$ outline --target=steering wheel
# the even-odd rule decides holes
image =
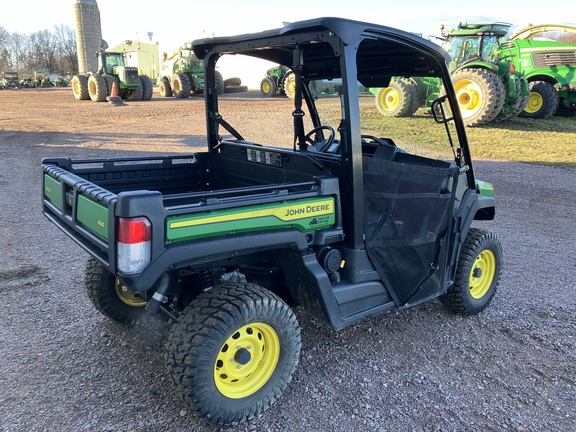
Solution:
[[[320,152],[327,152],[330,147],[334,141],[336,135],[335,131],[331,126],[327,125],[320,125],[309,131],[305,136],[305,142],[307,143],[317,151]],[[322,130],[326,130],[330,133],[327,139],[320,141],[316,141],[311,137],[316,134]]]

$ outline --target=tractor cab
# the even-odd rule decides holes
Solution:
[[[441,29],[443,42],[442,46],[449,54],[451,58],[449,69],[453,71],[466,63],[473,61],[477,61],[490,62],[495,55],[501,41],[507,34],[511,24],[505,23],[483,24],[464,24],[460,23],[457,28],[449,31],[444,31],[443,26]]]

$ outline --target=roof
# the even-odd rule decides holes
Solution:
[[[449,62],[449,57],[439,46],[417,35],[394,28],[341,18],[326,17],[292,23],[280,28],[262,32],[231,36],[200,39],[193,42],[193,49],[198,58],[203,59],[212,54],[233,54],[240,53],[287,66],[293,66],[294,47],[298,46],[303,52],[308,77],[313,79],[341,76],[338,47],[340,41],[345,45],[354,45],[362,42],[358,49],[357,60],[359,74],[368,74],[371,70],[386,71],[398,75],[405,71],[413,76],[440,76],[439,65]]]

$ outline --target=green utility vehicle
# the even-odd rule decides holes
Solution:
[[[545,25],[528,26],[519,30],[501,45],[500,56],[513,62],[516,68],[524,73],[530,85],[530,97],[520,116],[534,118],[548,118],[554,114],[567,115],[576,115],[576,43],[550,39],[550,36],[566,34],[576,34],[576,27],[567,25],[553,24]]]
[[[161,71],[157,83],[161,96],[166,97],[188,98],[193,94],[201,94],[204,90],[204,71],[202,61],[197,58],[191,48],[191,43],[186,43],[184,47],[175,52],[169,57],[164,58],[161,65]],[[221,94],[224,92],[225,86],[224,80],[220,72],[216,71],[217,91]]]
[[[502,248],[495,234],[472,226],[474,220],[492,220],[496,214],[493,185],[476,179],[461,113],[446,108],[457,103],[444,52],[433,43],[397,29],[338,18],[318,18],[259,33],[194,41],[194,53],[204,61],[207,151],[177,156],[82,160],[58,157],[43,159],[43,214],[90,255],[85,275],[86,290],[95,307],[107,317],[120,323],[144,322],[148,313],[173,320],[167,343],[166,372],[186,404],[215,424],[233,424],[259,415],[279,398],[295,371],[301,350],[300,327],[292,308],[299,305],[337,330],[385,311],[406,308],[437,298],[454,311],[475,315],[488,306],[498,288],[502,267]],[[220,58],[242,61],[243,55],[268,60],[291,69],[296,79],[293,103],[279,103],[273,114],[252,104],[218,100],[216,65]],[[376,110],[370,98],[359,97],[360,87],[387,87],[392,76],[416,77],[433,76],[443,81],[445,94],[432,102],[432,113],[422,133],[387,127],[387,137],[377,137],[373,127]],[[310,83],[320,80],[338,84],[338,91],[317,98],[311,96]],[[396,138],[413,148],[411,153],[395,145]],[[426,136],[427,147],[409,137]],[[443,153],[431,158],[430,150]]]
[[[138,75],[138,68],[125,65],[124,54],[120,52],[108,52],[103,49],[98,52],[98,69],[95,73],[91,72],[87,75],[78,74],[73,77],[71,81],[71,85],[74,96],[77,100],[86,100],[90,99],[96,102],[102,102],[106,101],[108,97],[112,95],[114,83],[116,83],[117,95],[123,99],[132,100],[149,100],[152,98],[153,90],[151,79],[146,75]]]
[[[0,88],[21,88],[21,84],[18,75],[18,73],[14,71],[10,72],[4,72],[2,75],[2,79],[0,83]]]
[[[508,32],[510,24],[503,23],[481,24],[460,24],[457,29],[446,31],[442,28],[442,45],[450,56],[449,68],[456,91],[458,103],[463,119],[468,126],[475,126],[491,122],[496,119],[501,120],[518,115],[524,108],[528,99],[528,85],[525,76],[516,70],[509,59],[503,60],[498,55],[500,43]],[[370,89],[376,96],[376,106],[383,115],[400,117],[411,116],[422,106],[428,107],[443,91],[442,83],[436,78],[416,79],[407,79],[403,77],[395,77],[388,88]]]

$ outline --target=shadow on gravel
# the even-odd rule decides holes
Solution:
[[[40,268],[34,265],[23,265],[25,266],[0,271],[0,294],[13,289],[20,289],[24,287],[34,286],[44,279],[45,281],[48,277]]]
[[[129,133],[125,134],[103,133],[83,133],[53,132],[49,131],[41,132],[19,131],[0,131],[0,141],[8,145],[24,145],[58,147],[94,147],[96,142],[96,148],[109,145],[126,145],[135,144],[149,146],[150,151],[156,151],[156,147],[177,146],[181,146],[184,148],[195,148],[202,149],[206,147],[206,136],[188,135],[146,134],[137,134]]]

